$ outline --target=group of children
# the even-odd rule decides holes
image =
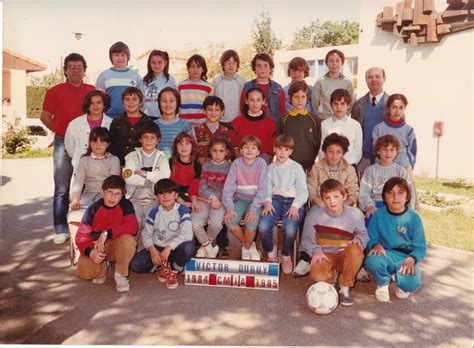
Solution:
[[[120,42],[110,48],[110,57],[113,67],[99,75],[97,89],[86,96],[83,107],[84,115],[70,123],[65,140],[67,152],[73,158],[74,176],[71,193],[70,216],[76,211],[85,211],[75,239],[80,252],[77,271],[79,277],[101,284],[106,280],[105,260],[116,261],[115,279],[117,291],[129,291],[128,264],[134,272],[159,272],[158,279],[172,289],[178,286],[177,277],[191,257],[229,257],[227,232],[231,232],[242,245],[241,260],[261,261],[262,255],[255,242],[258,235],[268,262],[279,262],[279,254],[273,228],[281,221],[281,256],[282,272],[303,275],[309,273],[314,281],[339,282],[342,305],[352,305],[351,288],[363,263],[377,285],[376,296],[379,301],[389,301],[388,285],[393,273],[398,297],[406,297],[420,286],[419,263],[425,255],[426,245],[421,220],[413,209],[415,198],[412,171],[416,154],[416,142],[413,129],[405,123],[404,111],[408,101],[403,95],[393,94],[387,101],[388,114],[385,121],[375,126],[372,134],[377,161],[360,174],[356,169],[362,155],[362,127],[349,114],[354,95],[340,69],[345,59],[341,51],[333,50],[325,57],[329,72],[312,90],[304,81],[309,69],[304,59],[298,57],[290,62],[288,70],[292,83],[284,88],[270,78],[274,66],[271,57],[264,53],[257,54],[251,63],[257,79],[247,82],[237,74],[240,61],[237,53],[231,49],[223,53],[221,61],[223,73],[211,84],[206,81],[207,69],[205,59],[196,53],[187,62],[189,78],[179,84],[168,74],[169,60],[167,52],[153,50],[148,59],[148,74],[142,79],[126,66],[131,54],[126,45]],[[304,224],[298,265],[293,269],[291,250],[303,220]],[[325,119],[323,111],[330,107],[330,115]]]

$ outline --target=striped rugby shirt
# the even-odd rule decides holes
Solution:
[[[334,254],[342,252],[351,240],[357,239],[365,249],[368,241],[368,233],[364,221],[364,217],[361,211],[357,208],[344,205],[343,211],[337,215],[330,213],[326,208],[317,210],[315,213],[309,215],[305,222],[302,241],[303,250],[308,253],[311,257],[320,250],[326,253]]]

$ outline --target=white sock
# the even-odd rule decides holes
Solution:
[[[340,288],[341,292],[345,295],[343,296],[349,296],[349,287],[347,286],[340,286]]]

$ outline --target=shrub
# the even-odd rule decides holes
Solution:
[[[2,138],[3,142],[2,146],[8,154],[14,154],[23,152],[29,150],[33,141],[33,140],[30,136],[29,132],[27,128],[18,128],[10,127],[7,131]]]
[[[37,136],[46,136],[47,134],[46,130],[41,126],[33,125],[32,125],[28,127],[29,133],[30,135]]]

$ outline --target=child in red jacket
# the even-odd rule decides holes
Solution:
[[[105,179],[102,186],[103,197],[88,207],[81,221],[75,240],[81,254],[78,261],[77,270],[77,276],[82,279],[88,280],[92,279],[92,284],[103,284],[106,280],[106,274],[107,268],[104,261],[116,262],[114,278],[117,292],[127,292],[130,288],[128,277],[129,264],[136,251],[136,243],[134,236],[137,231],[138,224],[131,201],[124,199],[125,189],[125,180],[119,176],[113,175]]]

